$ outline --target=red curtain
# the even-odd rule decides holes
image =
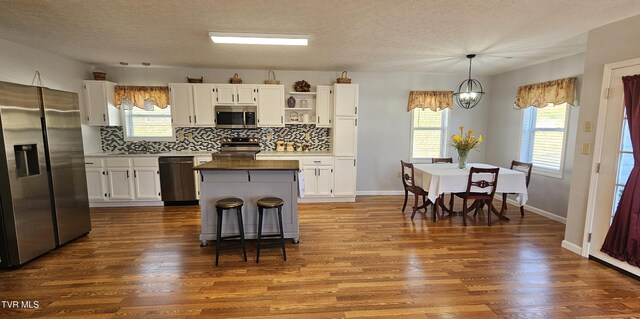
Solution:
[[[622,194],[611,225],[604,242],[601,251],[615,258],[635,266],[640,267],[640,175],[640,75],[635,75],[631,76],[626,76],[622,78],[624,89],[624,99],[633,151],[634,161],[634,166],[631,172]]]

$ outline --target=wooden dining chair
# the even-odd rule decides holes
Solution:
[[[532,167],[532,163],[521,162],[513,160],[511,164],[511,169],[521,171],[526,174],[525,178],[527,190],[529,184],[531,175]],[[507,207],[506,200],[508,194],[516,194],[514,193],[502,193],[502,205],[501,210],[506,212]],[[520,206],[520,210],[521,216],[524,216],[524,206]]]
[[[445,158],[432,158],[432,164],[441,163],[453,163],[453,158],[451,157],[447,157]],[[449,202],[449,211],[453,211],[454,199],[454,194],[451,194],[451,196]],[[441,196],[440,194],[440,199],[444,204],[444,194],[443,194]],[[435,209],[435,207],[434,206],[434,211]],[[435,206],[435,203],[433,205]]]
[[[467,226],[468,200],[475,200],[472,208],[476,208],[480,205],[486,204],[488,207],[487,217],[489,226],[491,226],[491,219],[492,209],[495,209],[492,202],[495,194],[499,171],[499,168],[481,168],[471,167],[470,169],[466,191],[462,193],[456,193],[455,195],[463,199],[463,209],[462,213],[463,217],[463,225]],[[483,179],[487,177],[479,177],[480,174],[491,174],[490,178]],[[481,192],[473,191],[472,193],[472,189],[482,188]]]
[[[404,202],[402,210],[404,213],[408,198],[408,193],[411,192],[414,196],[414,202],[413,211],[411,217],[413,219],[418,209],[425,208],[425,214],[429,203],[431,203],[427,198],[428,194],[429,193],[420,187],[415,185],[415,172],[413,164],[405,162],[401,160],[402,183],[403,183],[405,195]],[[422,205],[418,207],[419,197],[422,196]]]

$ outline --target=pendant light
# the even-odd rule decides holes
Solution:
[[[453,94],[456,102],[459,106],[465,109],[470,109],[476,106],[479,102],[484,94],[483,88],[481,84],[478,80],[471,78],[471,66],[472,60],[477,54],[469,54],[466,56],[469,60],[469,68],[468,79],[461,82],[456,90]]]

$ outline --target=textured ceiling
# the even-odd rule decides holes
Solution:
[[[465,72],[468,67],[466,53],[477,53],[472,74],[496,74],[521,67],[583,52],[588,30],[640,13],[640,0],[525,0],[430,0],[264,0],[186,0],[0,0],[0,38],[39,48],[94,65],[114,65],[120,60],[135,64],[145,61],[155,66],[170,66],[245,69],[384,71],[406,71],[442,73]],[[307,34],[310,39],[308,47],[214,45],[207,36],[210,31]]]

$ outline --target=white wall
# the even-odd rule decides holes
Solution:
[[[491,106],[489,110],[489,131],[487,137],[486,162],[503,167],[509,167],[512,160],[519,160],[520,141],[522,126],[522,110],[517,110],[513,108],[517,87],[523,85],[547,81],[574,76],[578,77],[577,86],[579,95],[584,63],[584,53],[520,69],[491,77]],[[564,170],[562,178],[544,176],[533,173],[530,181],[528,205],[561,217],[566,217],[574,154],[575,142],[580,107],[571,107],[570,112]]]
[[[640,14],[590,31],[588,35],[581,97],[582,109],[579,118],[579,126],[583,128],[586,121],[593,121],[593,128],[597,127],[597,119],[599,108],[599,103],[604,66],[606,64],[640,57],[640,27]],[[574,173],[572,177],[567,219],[567,225],[565,231],[565,241],[581,247],[585,225],[585,221],[593,155],[583,155],[579,153],[579,148],[576,148],[573,169]],[[589,143],[593,149],[595,142],[595,132],[587,133],[581,131],[577,133],[576,144]]]
[[[465,78],[465,74],[453,75],[406,73],[349,72],[352,83],[358,83],[360,88],[359,106],[357,191],[362,194],[398,192],[402,190],[402,185],[397,173],[400,168],[399,160],[409,160],[410,152],[410,114],[405,110],[410,90],[452,90]],[[188,68],[172,68],[104,67],[108,74],[107,79],[121,84],[134,85],[167,85],[167,83],[185,83],[187,77],[204,77],[204,81],[210,83],[228,83],[229,78],[238,72],[244,83],[262,83],[267,77],[267,70],[192,69]],[[459,125],[474,129],[482,135],[487,129],[487,108],[489,97],[485,96],[482,102],[472,110],[464,110],[456,107],[450,114],[450,127],[456,130]],[[285,86],[287,91],[291,91],[291,85],[296,81],[304,79],[312,85],[312,91],[318,85],[332,85],[341,72],[309,71],[293,71],[275,70],[276,76]],[[484,161],[484,144],[476,152],[472,152],[469,161]],[[479,77],[479,79],[490,93],[489,78]],[[450,156],[457,157],[451,151]]]
[[[82,88],[82,79],[89,79],[90,74],[88,65],[34,48],[29,47],[6,40],[0,39],[0,81],[31,85],[36,70],[40,72],[43,86],[54,89],[79,93],[79,102],[82,110],[83,101]],[[82,125],[84,146],[85,152],[93,152],[100,151],[100,145],[99,130]]]

